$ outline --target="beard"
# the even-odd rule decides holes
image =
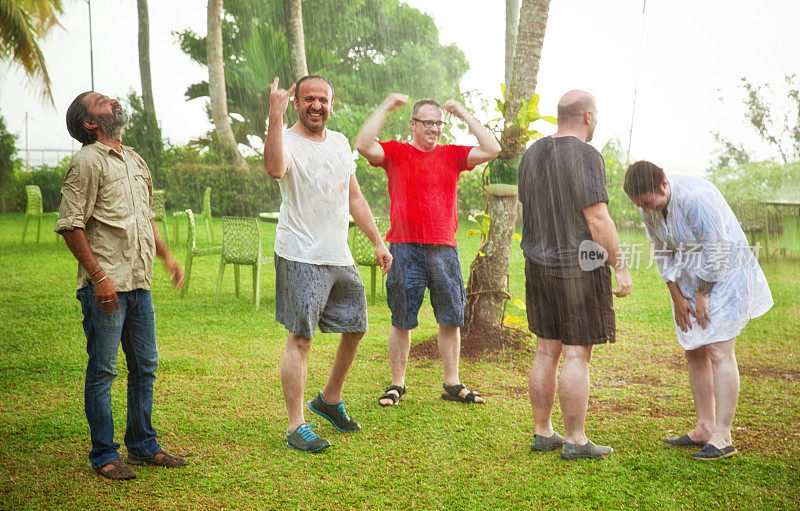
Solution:
[[[121,108],[119,112],[98,116],[94,119],[98,124],[101,131],[109,138],[115,138],[121,135],[129,119],[128,114]]]
[[[307,111],[302,111],[302,110],[298,112],[298,116],[300,121],[310,132],[315,133],[320,133],[325,129],[328,115],[323,111],[319,124],[314,124],[309,115]]]

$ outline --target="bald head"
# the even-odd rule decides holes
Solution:
[[[558,104],[557,111],[558,136],[572,135],[577,137],[586,142],[588,142],[592,140],[597,121],[597,109],[595,99],[592,95],[587,92],[580,90],[571,90],[562,96]]]
[[[580,90],[571,90],[562,96],[558,104],[557,111],[558,121],[559,125],[564,124],[572,124],[576,122],[580,122],[587,111],[595,112],[597,111],[595,99],[590,93]]]

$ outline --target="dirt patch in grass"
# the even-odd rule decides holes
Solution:
[[[800,381],[800,370],[791,369],[768,366],[754,366],[747,364],[740,363],[740,374],[746,376],[756,378],[768,378],[796,382]]]
[[[596,412],[606,417],[610,415],[615,415],[621,417],[628,417],[632,415],[646,416],[650,418],[681,417],[685,417],[686,413],[652,403],[645,405],[633,402],[615,402],[613,403],[590,398],[588,405],[588,411],[591,415]]]
[[[740,452],[747,454],[762,455],[772,457],[798,456],[800,442],[800,432],[788,424],[776,427],[772,427],[764,425],[744,424],[737,424],[735,419],[732,434],[734,444]]]
[[[499,331],[488,331],[480,332],[475,329],[471,330],[468,335],[461,339],[461,356],[470,359],[477,359],[483,356],[508,350],[531,352],[534,351],[532,334],[524,330],[513,328],[504,328]],[[412,346],[410,354],[413,358],[433,360],[440,358],[437,335],[423,342]]]

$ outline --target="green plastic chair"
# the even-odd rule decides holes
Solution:
[[[152,200],[152,211],[154,216],[154,220],[157,222],[161,221],[163,228],[160,232],[162,240],[169,246],[170,245],[168,228],[167,223],[167,217],[165,205],[166,196],[164,190],[154,190]]]
[[[43,204],[41,191],[39,187],[35,185],[26,185],[26,211],[25,222],[22,234],[22,242],[26,241],[25,240],[29,221],[34,217],[37,221],[37,229],[36,242],[38,243],[40,240],[41,225],[43,213]]]
[[[196,217],[205,220],[208,242],[213,244],[213,232],[211,228],[212,217],[211,212],[211,195],[212,187],[206,187],[203,194],[203,199],[202,212]],[[173,230],[174,236],[177,240],[179,236],[179,230],[178,217],[186,215],[185,211],[177,211],[173,213]]]
[[[185,212],[188,224],[186,249],[187,251],[185,267],[185,279],[181,290],[180,297],[184,297],[189,287],[193,258],[197,257],[220,254],[222,251],[222,246],[216,246],[198,249],[196,245],[195,236],[195,221],[193,213],[191,209],[187,209]]]
[[[216,297],[219,298],[226,264],[234,264],[235,284],[235,293],[238,298],[240,288],[239,265],[253,265],[253,284],[255,309],[258,310],[260,303],[260,283],[261,267],[271,262],[273,258],[262,256],[262,250],[259,220],[255,218],[222,217],[223,231],[223,240],[220,265],[216,290]]]
[[[199,216],[205,220],[206,228],[209,241],[213,244],[214,243],[213,234],[211,227],[212,212],[211,207],[211,197],[212,187],[206,187],[203,194],[203,204],[201,213]]]
[[[351,252],[357,265],[366,266],[371,267],[371,278],[370,282],[371,294],[370,303],[374,304],[376,300],[376,289],[377,271],[379,267],[378,263],[375,259],[375,248],[373,244],[359,228],[353,228],[350,239]],[[374,218],[379,231],[384,239],[390,223],[388,218]]]

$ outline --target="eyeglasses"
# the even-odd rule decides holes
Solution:
[[[429,129],[430,128],[434,126],[436,126],[440,130],[445,123],[444,121],[421,120],[416,118],[412,118],[413,122],[421,123],[424,127]]]

